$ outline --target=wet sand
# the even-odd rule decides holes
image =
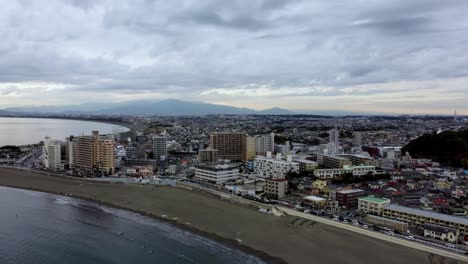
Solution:
[[[44,175],[40,173],[6,168],[0,168],[0,185],[63,194],[69,194],[73,196],[98,201],[104,204],[137,212],[160,219],[166,220],[197,233],[234,245],[259,256],[271,263],[375,263],[383,264],[404,263],[462,263],[460,262],[354,233],[349,231],[289,216],[278,217],[261,213],[253,209],[237,205],[202,194],[177,188],[167,187],[130,184],[125,185],[93,182],[87,180],[63,178]],[[236,241],[236,237],[240,239],[240,243]]]

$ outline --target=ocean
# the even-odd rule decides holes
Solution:
[[[31,118],[14,118],[0,117],[0,146],[9,145],[24,145],[37,143],[42,140],[47,136],[51,137],[53,139],[62,140],[71,135],[91,135],[92,130],[98,130],[101,134],[105,134],[128,131],[128,128],[122,126],[110,124],[86,121],[73,120],[53,119]]]
[[[127,211],[106,207],[95,203],[74,198],[32,191],[4,187],[0,187],[0,264],[14,264],[29,263],[42,264],[67,263],[71,264],[94,263],[104,264],[133,263],[238,263],[265,263],[258,258],[239,250],[175,227],[169,224]]]

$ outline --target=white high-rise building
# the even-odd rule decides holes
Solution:
[[[161,135],[153,137],[153,154],[154,159],[158,161],[162,161],[166,160],[167,156],[167,137],[163,135]]]
[[[353,141],[354,145],[359,146],[363,145],[362,144],[362,133],[360,132],[355,132],[354,136],[354,140]]]
[[[55,170],[59,170],[61,168],[62,162],[62,142],[61,142],[57,140],[53,140],[48,137],[46,137],[44,143],[44,152],[45,156],[44,161],[44,166],[49,169]]]
[[[329,143],[338,144],[339,138],[339,130],[336,128],[335,128],[329,131]]]
[[[271,134],[255,136],[255,143],[256,155],[266,155],[267,152],[274,152],[274,140],[275,134],[272,132]]]

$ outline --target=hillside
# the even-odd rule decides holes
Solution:
[[[410,142],[402,149],[402,153],[409,152],[414,158],[429,158],[448,165],[468,168],[468,130],[458,132],[452,131],[447,131],[437,134],[426,134]]]

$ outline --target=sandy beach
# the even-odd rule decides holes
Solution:
[[[280,217],[264,214],[252,209],[211,197],[207,195],[176,188],[151,186],[131,184],[117,184],[101,183],[78,179],[61,178],[52,176],[47,176],[40,173],[6,168],[0,168],[0,185],[61,194],[69,194],[73,196],[100,202],[104,204],[137,212],[159,219],[170,221],[177,225],[203,235],[237,246],[257,255],[272,263],[377,263],[381,264],[406,263],[461,263],[454,260],[412,249],[354,233],[349,231],[289,216]],[[240,244],[235,238],[241,239]]]

